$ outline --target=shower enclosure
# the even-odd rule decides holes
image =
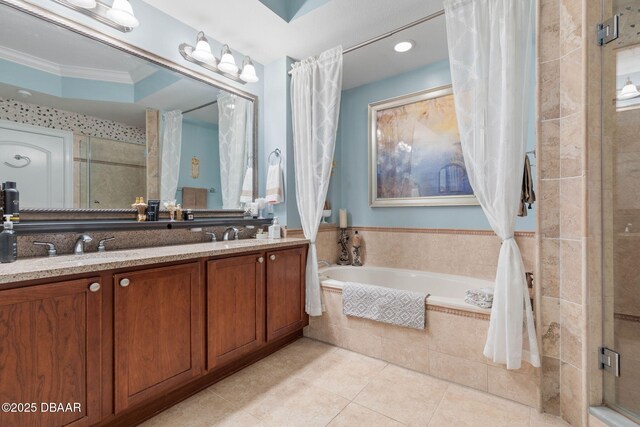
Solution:
[[[603,377],[605,403],[635,421],[640,421],[640,92],[637,87],[640,82],[640,0],[603,0],[604,18],[615,17],[609,23],[612,37],[606,34],[602,54],[602,140],[603,272],[604,360],[609,362]],[[619,37],[614,39],[613,31],[617,27],[619,31]]]
[[[102,138],[76,135],[74,143],[74,207],[88,209],[125,209],[130,208],[132,202],[139,196],[146,196],[146,148],[144,144],[120,141]]]

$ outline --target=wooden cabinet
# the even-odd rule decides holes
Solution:
[[[187,382],[202,373],[202,299],[200,269],[198,262],[162,268],[156,268],[114,275],[114,299],[115,407],[116,414],[131,406],[157,396]]]
[[[0,412],[0,425],[4,427],[15,426],[82,426],[94,424],[100,420],[101,303],[102,291],[99,278],[88,278],[57,283],[0,291],[0,402],[15,404],[17,412]],[[65,404],[64,411],[54,410],[48,403]],[[25,404],[30,405],[31,412],[23,413]],[[66,403],[71,403],[71,410],[67,410]]]
[[[303,328],[308,320],[305,311],[305,291],[306,250],[303,246],[297,248],[267,252],[266,282],[267,334],[267,342],[276,339]]]
[[[45,426],[134,425],[233,372],[275,351],[300,336],[307,320],[304,310],[306,246],[213,259],[202,258],[171,266],[152,266],[135,270],[103,271],[86,278],[43,284],[43,280],[17,284],[22,287],[0,291],[0,403],[14,403],[16,410],[24,410],[24,404],[36,403],[35,412],[0,412],[0,427]],[[48,404],[72,404],[62,411]]]
[[[256,349],[264,343],[265,323],[264,268],[265,260],[263,254],[256,254],[209,261],[207,271],[207,369],[211,369],[234,360]]]

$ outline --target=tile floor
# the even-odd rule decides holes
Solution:
[[[404,425],[417,426],[567,426],[561,420],[517,403],[396,366],[382,361],[306,338],[302,338],[268,357],[178,404],[144,423],[144,427],[173,426],[231,426],[235,427],[250,426],[400,426]]]

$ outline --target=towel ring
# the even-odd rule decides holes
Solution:
[[[281,165],[281,150],[277,148],[276,149],[272,151],[269,155],[268,160],[268,164],[270,165],[272,164],[271,161],[272,156],[274,155],[276,156],[278,160],[278,164]]]
[[[15,168],[22,168],[27,167],[31,163],[31,159],[27,156],[19,155],[21,154],[17,154],[13,156],[14,159],[19,160],[25,160],[26,162],[25,164],[19,165],[15,165],[5,161],[4,164],[10,167]]]

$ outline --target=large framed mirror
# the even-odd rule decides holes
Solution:
[[[185,208],[219,211],[239,211],[244,202],[257,197],[257,97],[107,37],[59,18],[0,2],[0,161],[0,182],[15,181],[20,192],[20,210],[129,210],[136,198],[174,200]]]

